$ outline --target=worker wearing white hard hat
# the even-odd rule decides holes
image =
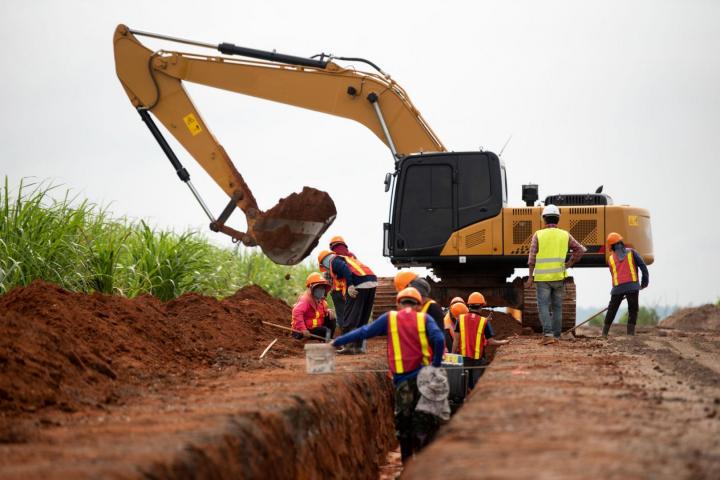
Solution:
[[[539,314],[543,330],[543,337],[541,344],[545,345],[555,343],[559,340],[562,327],[562,305],[565,293],[564,281],[567,276],[567,270],[579,260],[587,249],[574,239],[569,232],[558,227],[560,220],[560,209],[556,206],[551,204],[545,206],[542,212],[542,216],[545,226],[533,234],[528,259],[529,276],[525,286],[531,289],[535,284]],[[571,258],[566,261],[569,250],[572,254]]]

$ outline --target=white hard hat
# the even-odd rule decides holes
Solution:
[[[542,217],[549,216],[560,216],[560,211],[558,207],[552,204],[550,204],[545,206],[542,212]]]

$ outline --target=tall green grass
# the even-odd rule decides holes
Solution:
[[[292,303],[304,287],[304,279],[314,267],[309,263],[291,267],[274,264],[259,251],[238,247],[230,249],[214,245],[201,233],[193,231],[181,233],[155,229],[143,221],[133,222],[123,218],[113,218],[107,210],[49,183],[23,180],[12,190],[7,177],[0,189],[0,294],[18,286],[25,286],[37,278],[53,282],[73,291],[112,293],[130,297],[149,293],[165,301],[190,291],[218,297],[230,295],[243,286],[257,284],[273,295]]]

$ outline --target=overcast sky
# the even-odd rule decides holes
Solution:
[[[513,137],[503,156],[509,172],[510,205],[519,205],[522,183],[539,183],[541,198],[553,193],[588,192],[602,184],[617,203],[641,206],[651,210],[656,262],[650,267],[652,287],[641,296],[644,304],[698,304],[720,298],[718,197],[720,176],[720,1],[578,1],[361,2],[79,1],[3,0],[0,4],[1,61],[0,172],[15,184],[23,177],[47,178],[64,184],[93,201],[108,205],[116,215],[148,219],[159,227],[204,229],[208,221],[133,110],[115,75],[111,40],[115,26],[122,22],[134,28],[215,43],[224,42],[304,56],[324,52],[372,59],[404,87],[447,148],[453,150],[500,149],[509,136]],[[204,118],[248,182],[263,209],[306,184],[329,192],[338,206],[338,218],[321,242],[336,234],[344,235],[353,251],[380,274],[393,274],[393,266],[381,255],[382,223],[387,217],[389,195],[383,192],[383,177],[393,163],[387,149],[368,129],[351,121],[191,84],[188,89]],[[610,279],[606,269],[575,270],[579,306],[606,304]],[[212,210],[221,211],[228,199],[180,146],[176,149]],[[149,39],[140,39],[153,49],[169,45]],[[227,237],[208,232],[220,244],[231,245]],[[234,226],[244,227],[237,211]]]

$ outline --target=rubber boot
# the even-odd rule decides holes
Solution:
[[[636,325],[634,324],[629,324],[628,322],[627,327],[627,335],[630,336],[635,336],[635,331]]]
[[[401,456],[401,460],[403,464],[407,462],[413,455],[413,438],[404,438],[402,437],[398,439],[400,444]]]
[[[602,334],[603,338],[607,338],[611,327],[611,324],[604,324],[603,327]]]

